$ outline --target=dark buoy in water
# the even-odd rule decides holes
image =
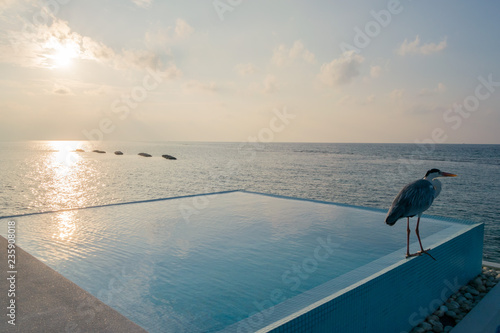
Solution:
[[[140,153],[137,155],[141,156],[146,157],[152,157],[152,155],[145,153]]]
[[[114,154],[117,155],[123,155],[123,152],[119,151],[115,151]]]
[[[102,154],[107,152],[100,150],[93,150],[93,152]]]
[[[166,154],[161,156],[163,157],[163,158],[171,160],[176,160],[176,158],[170,155]]]

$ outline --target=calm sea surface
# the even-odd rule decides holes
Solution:
[[[223,143],[107,142],[103,143],[50,141],[0,143],[0,216],[6,216],[106,204],[239,189],[388,209],[394,197],[406,183],[422,177],[428,169],[435,168],[458,174],[457,178],[442,179],[443,190],[427,213],[481,222],[485,222],[485,240],[484,259],[500,263],[500,145],[452,145],[420,146],[413,144],[254,143]],[[161,157],[162,153],[178,157],[175,162]],[[136,156],[141,152],[152,154],[151,158]],[[106,154],[92,153],[93,149],[105,150]],[[113,155],[116,150],[123,151],[123,156]],[[84,153],[71,152],[77,148],[84,149]],[[381,221],[381,228],[388,227]]]

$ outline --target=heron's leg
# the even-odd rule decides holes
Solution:
[[[420,253],[419,252],[412,254],[411,255],[409,249],[410,239],[410,233],[411,231],[409,225],[409,217],[407,217],[407,251],[406,258],[420,255]]]
[[[410,237],[410,233],[411,229],[410,231],[409,221],[409,217],[407,217],[407,252],[406,256],[408,257],[410,256],[409,245]]]
[[[436,259],[431,255],[426,251],[428,251],[431,249],[424,250],[422,245],[419,233],[419,228],[420,216],[419,214],[417,221],[416,229],[415,232],[416,232],[419,243],[421,250],[422,251],[417,252],[417,255],[424,253],[430,256],[432,259],[436,261]]]
[[[415,230],[419,243],[420,247],[422,252],[426,252],[425,251],[423,248],[420,237],[419,232],[419,227],[420,217],[419,215],[417,219],[416,230]]]

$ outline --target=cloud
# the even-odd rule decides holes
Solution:
[[[14,64],[25,67],[35,67],[52,68],[58,65],[58,62],[72,58],[78,57],[80,52],[80,44],[83,38],[79,34],[72,32],[66,22],[52,18],[48,24],[32,25],[24,25],[24,28],[20,30],[10,30],[6,32],[8,43],[4,43],[4,40],[0,45],[0,61]]]
[[[161,74],[163,78],[170,80],[176,79],[182,77],[183,73],[182,72],[175,64],[171,63],[167,67],[161,70]]]
[[[143,50],[123,49],[118,52],[101,42],[73,31],[66,21],[53,17],[45,24],[33,25],[28,29],[21,31],[8,31],[8,43],[0,43],[0,62],[14,64],[22,67],[41,68],[54,68],[65,65],[74,60],[88,60],[98,62],[118,70],[128,69],[143,70],[149,67],[155,70],[162,70],[165,66],[162,61],[159,54],[150,50]],[[185,36],[190,30],[180,22],[178,34]]]
[[[89,37],[81,37],[80,58],[86,60],[93,60],[108,65],[113,68],[120,70],[127,69],[133,69],[142,70],[147,68],[160,69],[164,66],[158,54],[149,50],[144,50],[124,49],[119,53],[116,52],[111,48],[100,42],[94,40]]]
[[[183,39],[187,38],[193,33],[194,29],[187,22],[182,19],[178,18],[176,21],[176,25],[174,31],[174,35],[176,39]]]
[[[14,4],[16,0],[0,0],[0,13],[4,10],[8,8],[13,4]]]
[[[371,66],[370,71],[370,77],[373,78],[377,78],[379,77],[382,70],[383,69],[379,66]]]
[[[406,110],[406,112],[412,114],[425,116],[426,115],[442,115],[447,109],[447,108],[440,106],[434,106],[422,105],[418,104],[410,107]]]
[[[197,80],[191,80],[182,85],[186,93],[187,92],[213,92],[217,91],[217,87],[215,83],[215,82],[204,83]]]
[[[442,83],[438,83],[437,87],[433,89],[422,89],[418,94],[419,97],[430,96],[431,96],[444,93],[446,90],[446,86]]]
[[[267,75],[263,82],[264,88],[264,92],[267,93],[273,93],[277,91],[278,90],[276,82],[276,77],[273,75]]]
[[[396,89],[389,93],[389,97],[392,101],[396,101],[401,99],[404,95],[405,93],[404,89]]]
[[[369,96],[363,97],[360,96],[356,97],[349,95],[345,95],[340,98],[337,102],[337,105],[353,107],[351,106],[363,106],[374,103],[377,99],[377,96],[374,94],[370,94]]]
[[[273,63],[279,66],[283,66],[290,65],[297,59],[301,59],[308,63],[312,64],[316,63],[315,55],[304,47],[303,43],[299,40],[296,40],[290,49],[283,44],[279,45],[274,51],[272,59]]]
[[[107,46],[103,43],[95,41],[89,37],[82,37],[81,44],[81,58],[83,59],[94,60],[102,62],[113,61],[116,57],[116,53],[111,48]]]
[[[121,54],[116,55],[112,62],[116,69],[122,69],[133,68],[141,70],[148,68],[158,69],[162,67],[162,63],[157,53],[145,50],[123,50]]]
[[[321,67],[318,77],[320,81],[327,85],[334,86],[348,84],[356,77],[360,75],[359,69],[364,59],[362,56],[357,54],[353,51],[344,52],[339,58],[333,60],[329,63],[324,63]]]
[[[102,96],[107,95],[109,94],[111,90],[109,87],[102,85],[100,86],[91,88],[83,91],[84,94],[90,96]]]
[[[189,38],[194,32],[194,28],[188,24],[185,20],[178,18],[176,21],[175,27],[160,28],[146,32],[145,37],[145,42],[148,47],[152,49],[167,51],[167,54],[170,54],[169,46],[173,43]]]
[[[375,79],[379,77],[382,71],[382,67],[377,65],[370,67],[370,72],[368,76],[363,77],[363,82],[368,83],[366,82],[370,82],[370,80]]]
[[[374,94],[372,94],[366,97],[366,104],[369,104],[375,101],[376,97],[376,95]]]
[[[57,84],[55,84],[54,88],[52,91],[53,94],[60,95],[73,95],[71,89],[65,86]]]
[[[150,7],[153,1],[154,0],[132,0],[133,3],[139,7],[143,8],[147,8]]]
[[[239,64],[235,66],[235,69],[236,71],[239,75],[244,76],[254,74],[258,71],[258,69],[255,65],[251,63],[246,63],[248,64]]]
[[[415,54],[428,55],[439,52],[443,50],[447,47],[447,42],[445,37],[439,44],[431,43],[421,45],[420,41],[420,37],[417,35],[414,41],[410,42],[406,39],[398,49],[397,53],[402,56],[409,54]]]
[[[345,95],[337,101],[337,104],[340,105],[344,105],[349,103],[353,101],[353,97],[350,95]]]

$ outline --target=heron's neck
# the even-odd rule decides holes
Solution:
[[[441,191],[442,186],[440,181],[438,179],[434,178],[430,178],[424,177],[425,180],[427,180],[432,183],[433,186],[435,190],[435,197],[437,197]]]

